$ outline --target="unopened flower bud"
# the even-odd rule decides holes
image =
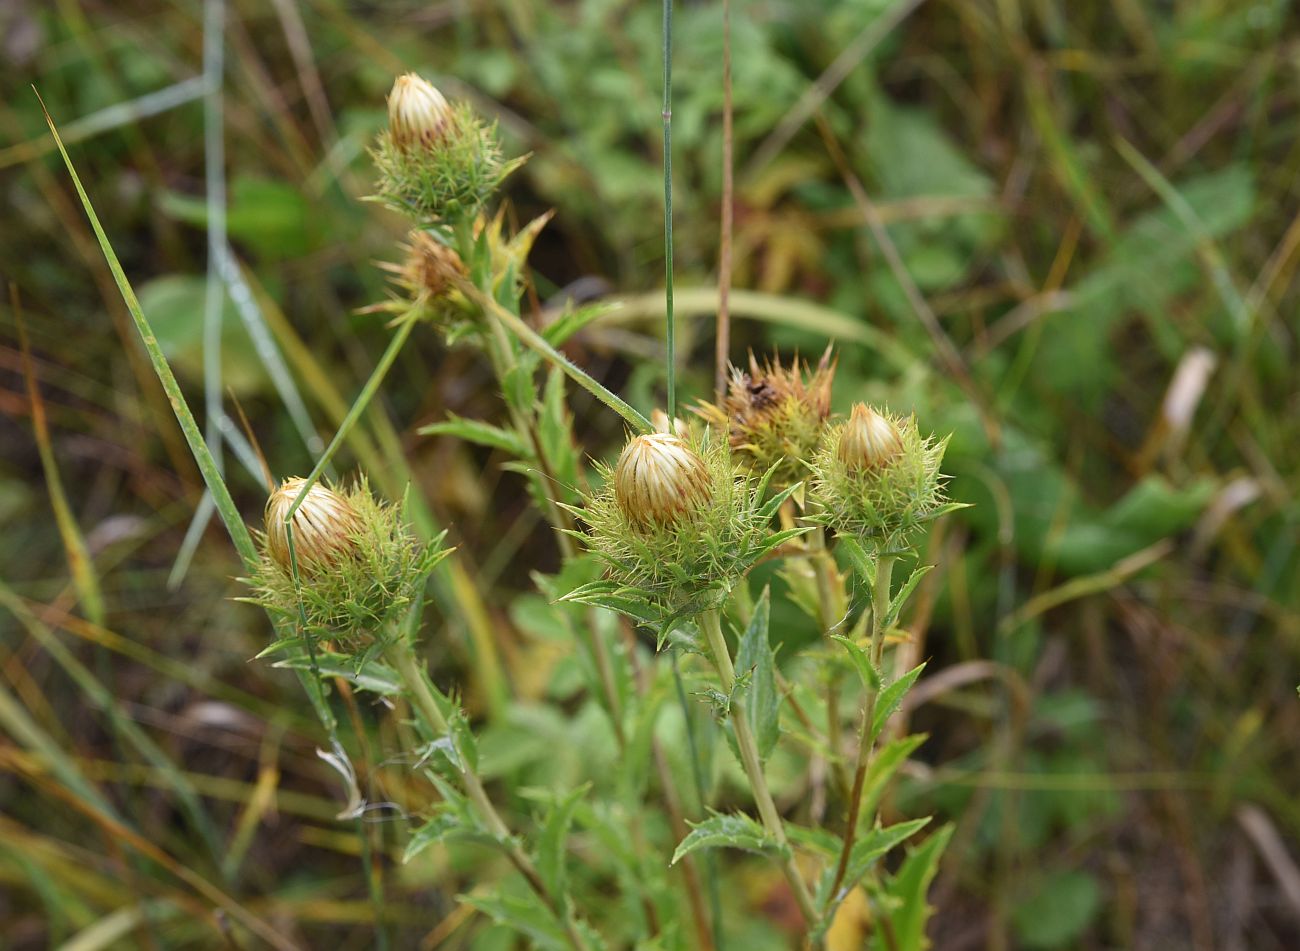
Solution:
[[[429,148],[442,137],[450,117],[450,108],[445,98],[433,85],[413,72],[398,77],[388,98],[389,130],[394,146],[403,150],[419,147]]]
[[[362,527],[361,519],[352,504],[341,495],[320,484],[313,484],[292,517],[294,551],[299,569],[310,571],[329,566],[354,551],[355,537]],[[288,478],[269,497],[265,511],[267,550],[272,559],[286,572],[292,571],[286,517],[305,484],[304,478]]]
[[[902,450],[902,440],[897,426],[891,419],[862,403],[855,403],[850,418],[844,427],[838,449],[839,460],[850,470],[875,470],[889,464]]]
[[[629,521],[635,524],[661,526],[670,524],[708,499],[711,493],[709,474],[704,461],[679,437],[665,432],[635,436],[626,446],[618,461],[614,476],[615,497],[619,507]]]

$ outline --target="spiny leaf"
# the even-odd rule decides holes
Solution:
[[[834,885],[836,869],[828,865],[819,883],[816,902],[827,910],[823,918],[827,923],[834,918],[834,913],[843,900],[871,869],[874,864],[891,849],[912,836],[930,821],[929,816],[881,828],[877,828],[859,837],[854,844],[843,881],[837,893],[829,895],[829,889]]]
[[[773,655],[769,639],[770,589],[766,586],[755,607],[749,624],[739,643],[735,665],[743,673],[748,673],[748,686],[742,695],[746,715],[757,743],[760,759],[765,761],[779,739],[779,714],[781,698],[776,686]]]
[[[789,852],[788,846],[781,845],[755,820],[742,814],[723,815],[716,814],[692,827],[692,831],[678,844],[670,864],[675,864],[684,857],[700,849],[711,848],[734,848],[757,853],[785,855]]]
[[[929,565],[922,565],[914,569],[907,580],[890,602],[885,617],[882,629],[887,630],[894,625],[902,609],[920,581],[935,566]]]
[[[553,805],[544,824],[537,846],[537,863],[538,871],[551,894],[561,899],[567,894],[567,878],[565,864],[565,847],[570,826],[576,809],[590,788],[590,782],[573,790]]]
[[[873,723],[871,727],[873,737],[879,736],[889,718],[897,709],[906,693],[911,687],[927,664],[923,662],[919,665],[898,678],[883,689],[877,703]]]
[[[924,946],[925,924],[933,910],[926,900],[927,891],[938,870],[939,860],[951,837],[955,827],[951,823],[939,829],[922,844],[910,850],[896,874],[889,879],[886,889],[896,906],[888,912],[893,929],[878,929],[872,944],[872,951],[887,951],[891,948],[920,948]],[[892,941],[887,941],[884,934],[889,934]]]
[[[832,633],[831,637],[845,647],[862,684],[869,691],[876,691],[880,689],[881,683],[880,675],[864,650],[853,639]]]

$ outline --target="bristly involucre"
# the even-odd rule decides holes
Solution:
[[[757,477],[733,462],[727,446],[707,431],[699,441],[691,442],[666,434],[634,437],[616,470],[599,463],[597,469],[605,485],[581,506],[570,509],[588,528],[576,534],[606,565],[608,580],[620,589],[620,597],[637,601],[645,610],[640,619],[660,622],[717,608],[758,559],[776,545],[802,531],[772,532],[773,513],[789,492],[767,499],[769,477]],[[620,499],[620,485],[634,476],[626,469],[631,452],[648,465],[666,464],[664,490],[681,506],[652,505],[656,517],[650,519],[627,498]]]
[[[856,539],[867,548],[885,555],[904,552],[926,524],[950,508],[943,487],[945,476],[939,471],[948,439],[938,440],[920,434],[914,417],[906,419],[857,408],[848,422],[829,428],[814,462],[809,491],[819,510],[814,518],[832,528],[838,534]]]
[[[364,479],[349,488],[313,487],[293,518],[297,578],[288,555],[284,518],[303,485],[302,479],[288,479],[268,500],[266,530],[260,537],[264,554],[250,582],[255,600],[272,613],[301,623],[304,637],[333,639],[352,650],[388,634],[405,609],[418,597],[430,570],[446,555],[441,536],[428,543],[417,540],[398,506],[376,501]]]

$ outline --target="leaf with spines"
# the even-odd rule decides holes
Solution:
[[[731,848],[763,854],[789,855],[789,847],[780,843],[757,821],[743,814],[716,814],[697,824],[692,824],[692,831],[678,844],[670,864],[675,864],[686,856],[700,849],[715,848]]]
[[[509,894],[498,892],[464,895],[461,900],[485,914],[497,923],[519,932],[527,938],[531,947],[545,951],[572,951],[573,946],[569,940],[562,925],[551,910],[531,890]]]
[[[921,948],[925,946],[925,924],[933,910],[926,900],[928,889],[937,872],[940,858],[954,831],[954,826],[950,824],[944,826],[928,837],[924,843],[910,850],[899,869],[886,883],[886,894],[893,900],[887,914],[892,927],[877,929],[871,945],[871,951],[890,951],[903,948]]]
[[[819,883],[815,900],[816,904],[825,909],[820,927],[823,931],[834,918],[839,906],[882,856],[914,834],[931,821],[926,817],[872,830],[858,837],[854,844],[846,870],[838,890],[834,895],[829,892],[836,879],[836,868],[833,864],[826,868]]]
[[[739,643],[735,664],[740,671],[747,674],[747,685],[741,697],[744,704],[744,710],[757,744],[760,760],[765,761],[780,737],[779,717],[781,696],[776,687],[774,659],[769,639],[770,589],[766,587],[755,606],[748,626]]]
[[[831,638],[844,646],[863,686],[869,691],[878,691],[881,687],[882,681],[879,673],[864,649],[856,643],[853,639],[839,635],[831,634]]]
[[[879,736],[890,717],[898,708],[904,697],[926,666],[924,662],[901,676],[883,688],[877,703],[873,722],[871,726],[873,738]]]
[[[878,748],[872,759],[864,778],[860,811],[861,815],[874,815],[889,782],[911,755],[928,737],[924,734],[906,736],[893,740]]]
[[[591,783],[586,783],[557,800],[549,811],[538,840],[536,861],[538,872],[552,895],[562,899],[567,895],[568,887],[565,859],[567,837],[576,809],[591,787]]]
[[[405,689],[400,677],[390,666],[376,659],[358,658],[333,652],[317,651],[312,655],[302,646],[298,646],[274,663],[272,667],[299,670],[314,670],[322,678],[342,677],[359,689],[366,690],[382,695],[397,695]]]
[[[921,580],[935,567],[931,565],[921,565],[912,571],[908,579],[892,599],[887,609],[881,630],[887,630],[895,624],[904,606]]]

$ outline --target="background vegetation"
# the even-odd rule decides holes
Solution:
[[[933,571],[907,621],[930,668],[911,702],[909,727],[931,735],[895,797],[899,811],[957,823],[932,899],[936,947],[1284,949],[1300,944],[1300,705],[1297,309],[1300,33],[1288,2],[738,1],[734,3],[736,212],[734,350],[842,348],[837,400],[876,399],[949,433],[953,496],[976,506],[948,519],[928,542]],[[27,87],[37,84],[195,407],[202,405],[210,200],[205,173],[204,101],[223,110],[229,244],[216,277],[227,288],[217,400],[238,430],[237,401],[276,474],[305,473],[384,348],[384,273],[404,225],[372,203],[368,146],[394,74],[412,68],[500,119],[510,150],[534,155],[508,187],[518,221],[558,208],[532,254],[538,320],[573,298],[623,302],[569,344],[568,354],[644,411],[662,401],[662,240],[658,3],[232,1],[219,90],[204,79],[204,5],[188,0],[0,3],[0,269],[8,286],[0,344],[0,932],[9,948],[43,948],[82,935],[81,948],[211,941],[206,924],[216,889],[310,947],[371,947],[378,913],[396,947],[504,947],[510,939],[453,899],[473,886],[472,861],[452,852],[402,866],[399,823],[335,821],[343,801],[292,673],[249,661],[270,638],[264,615],[239,602],[238,559],[218,526],[190,528],[203,489]],[[490,419],[499,406],[483,365],[423,332],[404,351],[348,458],[397,491],[409,475],[458,544],[455,605],[426,638],[438,681],[464,684],[491,776],[525,792],[599,776],[614,749],[575,683],[573,654],[529,576],[558,565],[553,538],[492,452],[418,430],[451,415]],[[710,394],[721,175],[721,7],[692,1],[678,9],[674,115],[676,242],[683,386]],[[777,872],[755,864],[746,894],[726,899],[770,943],[795,914]],[[366,797],[415,808],[429,794],[386,773],[383,730],[352,736]],[[586,452],[603,456],[623,436],[618,419],[572,397]],[[257,525],[266,489],[239,465],[237,431],[226,461],[249,522]],[[818,633],[793,612],[772,621],[786,658]],[[495,639],[509,703],[483,672],[482,634]],[[23,357],[13,299],[24,312],[31,361]]]

